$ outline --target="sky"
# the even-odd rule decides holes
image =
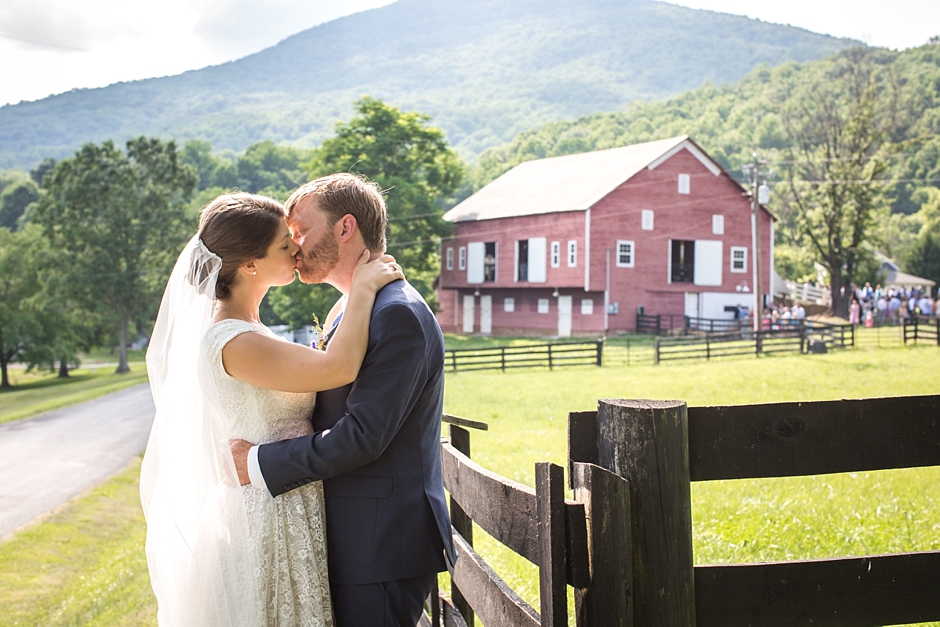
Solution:
[[[389,4],[394,0],[4,0],[0,5],[0,104],[34,100],[73,89],[100,87],[116,82],[171,75],[240,58],[273,45],[294,33],[348,14]],[[816,32],[857,39],[871,45],[899,49],[922,45],[932,36],[940,35],[940,0],[796,0],[756,3],[751,0],[673,0],[674,4],[741,15],[801,27]]]

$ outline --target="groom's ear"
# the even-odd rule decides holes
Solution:
[[[338,237],[340,242],[344,243],[349,241],[355,233],[357,229],[357,222],[355,217],[350,214],[345,214],[337,223]]]

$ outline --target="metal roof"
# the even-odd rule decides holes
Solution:
[[[704,153],[687,135],[599,151],[528,161],[516,166],[450,210],[443,216],[446,221],[457,222],[483,220],[570,211],[585,211],[619,186],[644,169],[652,169],[680,150],[687,149],[716,176],[721,173],[721,168]]]

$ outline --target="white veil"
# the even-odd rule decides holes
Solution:
[[[257,572],[256,554],[244,547],[251,545],[243,488],[239,487],[219,408],[218,396],[203,351],[203,340],[211,323],[216,302],[215,290],[222,259],[207,249],[197,235],[183,249],[168,281],[146,358],[156,413],[141,471],[140,486],[141,500],[148,527],[146,549],[151,582],[158,601],[158,619],[161,627],[232,625],[259,625],[264,602],[258,590],[246,589],[252,572]]]

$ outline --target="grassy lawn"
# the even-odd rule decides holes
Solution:
[[[448,375],[444,411],[489,422],[491,431],[471,434],[473,457],[483,465],[507,477],[533,486],[535,461],[566,462],[566,412],[594,408],[598,398],[684,399],[691,405],[730,404],[925,394],[936,393],[940,379],[940,351],[935,347],[840,351],[824,355],[745,358],[721,361],[558,370],[464,373]],[[796,478],[695,483],[692,490],[695,563],[762,561],[940,549],[940,469],[931,468]],[[138,464],[52,517],[0,545],[0,608],[13,608],[0,614],[0,625],[153,625],[155,610],[143,556],[143,527],[136,490]],[[474,537],[479,551],[523,598],[538,608],[537,570],[478,530]]]
[[[111,480],[72,502],[62,510],[40,523],[21,532],[0,546],[0,626],[66,626],[135,627],[156,624],[155,601],[150,588],[143,548],[145,528],[138,495],[139,457],[127,469]]]
[[[113,374],[114,366],[96,368],[91,363],[71,372],[69,378],[59,379],[55,373],[41,372],[26,373],[25,370],[10,369],[12,389],[0,390],[0,423],[31,417],[44,412],[73,405],[147,381],[147,375],[144,362],[131,362],[130,367],[132,372],[120,375]]]

